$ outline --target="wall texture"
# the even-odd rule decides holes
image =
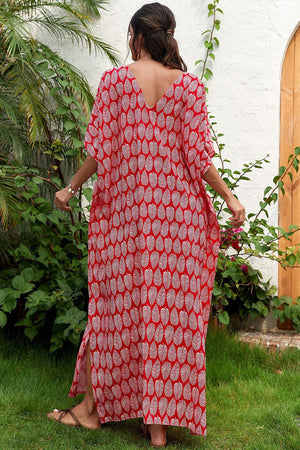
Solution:
[[[300,0],[295,0],[229,0],[221,0],[219,5],[225,16],[220,15],[221,27],[217,34],[221,46],[215,51],[216,61],[212,62],[213,78],[206,83],[209,90],[207,98],[208,109],[216,118],[218,132],[224,133],[223,141],[226,145],[225,150],[226,156],[232,160],[232,169],[240,169],[243,164],[270,154],[271,162],[264,169],[252,173],[251,180],[240,187],[239,196],[249,212],[256,212],[265,186],[271,183],[278,169],[279,151],[280,89],[281,69],[286,49],[293,34],[300,23]],[[175,37],[178,41],[181,54],[188,66],[189,71],[200,75],[200,67],[195,67],[195,61],[204,57],[204,49],[202,31],[210,28],[211,18],[206,17],[208,0],[165,0],[161,2],[172,8],[177,22]],[[94,32],[119,50],[124,65],[131,62],[130,57],[125,60],[127,52],[126,38],[129,21],[136,10],[146,2],[141,0],[111,0],[101,19],[94,27]],[[100,55],[88,55],[87,50],[74,48],[67,42],[63,45],[50,41],[48,37],[42,36],[43,40],[86,74],[92,88],[95,93],[102,72],[112,66],[109,61]],[[254,263],[259,266],[266,278],[272,277],[273,283],[277,284],[277,265],[267,262]],[[277,225],[277,208],[273,208],[270,220]]]

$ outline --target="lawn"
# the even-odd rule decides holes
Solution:
[[[208,333],[207,346],[207,399],[208,433],[206,437],[192,436],[187,429],[169,427],[168,449],[242,449],[253,450],[300,449],[300,351],[296,349],[275,353],[259,348],[250,348],[225,332],[210,329]],[[42,346],[26,344],[22,341],[11,341],[0,335],[0,449],[91,449],[100,447],[104,449],[142,449],[150,448],[147,440],[141,437],[139,433],[140,419],[107,424],[97,431],[69,428],[47,420],[46,412],[56,407],[68,407],[80,401],[81,396],[74,400],[67,396],[72,379],[76,354],[76,349],[69,350],[62,355],[50,355]]]

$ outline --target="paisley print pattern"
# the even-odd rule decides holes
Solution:
[[[98,177],[94,187],[90,214],[88,248],[89,252],[89,300],[88,321],[78,354],[73,381],[69,395],[75,396],[86,391],[86,345],[90,341],[91,373],[94,396],[101,423],[143,417],[145,423],[152,423],[188,427],[193,434],[206,435],[205,362],[205,341],[219,245],[219,227],[211,201],[206,192],[202,177],[211,164],[211,158],[214,154],[207,116],[204,87],[200,80],[192,73],[184,73],[177,78],[164,95],[154,106],[148,106],[141,90],[129,67],[122,66],[107,71],[102,75],[85,138],[85,149],[98,161]]]

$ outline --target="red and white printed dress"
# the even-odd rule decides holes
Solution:
[[[210,135],[203,83],[192,73],[182,73],[154,106],[148,106],[135,77],[126,65],[106,71],[102,76],[85,138],[85,149],[98,161],[98,177],[94,187],[90,214],[88,247],[89,251],[89,298],[88,321],[78,354],[73,382],[69,394],[71,398],[86,391],[86,345],[90,340],[91,374],[94,397],[101,423],[140,417],[147,423],[188,427],[193,434],[206,435],[206,405],[205,386],[206,380],[205,343],[219,244],[219,227],[211,201],[206,192],[202,177],[210,166],[214,152]]]

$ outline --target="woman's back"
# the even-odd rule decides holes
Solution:
[[[151,106],[155,104],[166,92],[173,83],[183,72],[177,69],[171,69],[153,60],[140,60],[128,66],[135,77],[140,87],[147,104]]]

